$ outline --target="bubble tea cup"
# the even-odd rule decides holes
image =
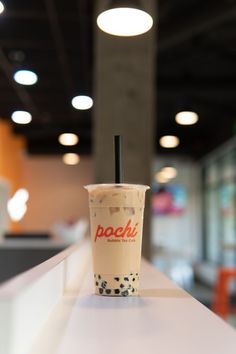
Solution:
[[[95,293],[99,295],[110,296],[133,296],[138,294],[142,239],[143,217],[145,198],[145,191],[150,188],[144,185],[128,184],[97,184],[85,186],[89,194],[90,222],[92,248],[94,273]]]

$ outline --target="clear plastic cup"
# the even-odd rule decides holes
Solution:
[[[114,296],[132,296],[138,294],[142,239],[143,220],[143,216],[145,200],[145,191],[150,188],[145,185],[125,184],[96,184],[85,186],[89,194],[90,222],[90,226],[93,256],[95,291],[97,295]]]

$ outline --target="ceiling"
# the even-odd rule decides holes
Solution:
[[[0,116],[10,119],[13,110],[27,110],[32,113],[33,119],[29,125],[14,125],[14,132],[23,134],[26,138],[29,153],[36,154],[57,154],[67,151],[68,148],[61,146],[57,140],[59,134],[66,131],[79,133],[80,141],[78,146],[70,148],[70,152],[77,151],[81,154],[91,154],[92,126],[91,111],[77,111],[71,105],[72,97],[79,94],[87,94],[92,95],[93,39],[92,33],[93,1],[78,1],[74,0],[66,1],[47,0],[43,1],[18,0],[5,0],[6,11],[0,16]],[[36,85],[28,87],[17,84],[12,80],[13,72],[20,68],[26,68],[35,71],[38,75],[39,79]]]
[[[157,133],[158,137],[164,134],[173,134],[180,137],[180,144],[175,153],[189,154],[195,158],[199,158],[232,136],[236,131],[236,8],[236,1],[196,0],[183,0],[173,1],[159,0],[159,6],[157,76]],[[199,116],[199,122],[192,126],[181,126],[175,123],[175,114],[181,110],[195,110]],[[159,152],[167,152],[166,149],[157,147]]]
[[[57,142],[58,135],[66,130],[79,133],[80,141],[78,145],[70,149],[81,154],[92,154],[92,120],[93,110],[78,111],[71,107],[71,98],[78,94],[88,94],[92,96],[93,76],[93,52],[94,0],[75,0],[65,1],[47,0],[43,1],[5,0],[6,11],[0,16],[0,116],[10,120],[11,113],[16,109],[29,110],[34,118],[29,125],[14,125],[14,132],[25,135],[29,154],[59,154],[69,150]],[[158,4],[156,89],[157,95],[157,110],[156,114],[157,126],[156,152],[163,153],[187,154],[195,158],[199,158],[232,136],[236,131],[236,1],[188,0],[159,0]],[[39,80],[36,85],[28,87],[17,84],[12,80],[13,72],[19,68],[30,68],[38,74]],[[182,109],[197,111],[200,121],[194,126],[181,126],[175,123],[175,114]],[[180,146],[172,150],[162,149],[158,143],[160,136],[174,134],[180,138]]]

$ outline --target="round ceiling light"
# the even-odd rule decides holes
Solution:
[[[76,134],[72,133],[64,133],[62,134],[58,137],[58,139],[59,143],[66,146],[72,146],[77,144],[79,140],[78,136]]]
[[[76,109],[81,110],[85,110],[90,109],[93,105],[93,101],[91,97],[83,95],[79,95],[74,97],[71,102],[73,107]]]
[[[173,167],[167,166],[169,167],[165,167],[161,169],[161,171],[163,175],[164,176],[169,179],[172,179],[176,177],[177,175],[177,170]]]
[[[3,13],[4,9],[5,9],[4,5],[0,0],[0,14]]]
[[[167,136],[162,136],[159,141],[160,145],[165,148],[174,148],[178,146],[179,144],[179,138],[175,136],[169,135],[165,135]]]
[[[175,117],[176,122],[181,125],[191,125],[195,124],[198,120],[199,119],[198,114],[192,111],[183,111],[178,113],[177,113]]]
[[[18,124],[27,124],[31,122],[32,118],[31,114],[29,112],[25,111],[14,111],[11,116],[12,121]]]
[[[150,30],[153,24],[153,20],[151,16],[146,12],[142,10],[136,8],[124,7],[117,8],[113,8],[105,11],[100,14],[97,18],[97,24],[100,29],[105,32],[112,35],[121,36],[134,36],[142,34]]]
[[[33,85],[38,81],[38,77],[33,71],[27,70],[20,70],[16,71],[13,77],[16,82],[23,85]]]
[[[75,153],[67,153],[63,155],[62,159],[65,164],[70,165],[75,165],[79,163],[80,159],[79,155]]]

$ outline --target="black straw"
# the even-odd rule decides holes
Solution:
[[[115,157],[115,183],[123,183],[123,173],[122,154],[122,137],[119,135],[115,135],[117,136],[114,136]]]

